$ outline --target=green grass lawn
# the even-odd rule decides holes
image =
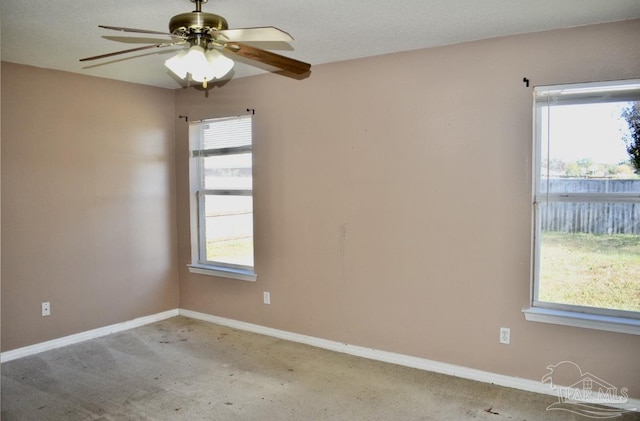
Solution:
[[[621,310],[640,311],[640,235],[613,235],[573,234],[553,232],[544,232],[542,236],[539,300],[544,301],[586,306],[600,307]]]

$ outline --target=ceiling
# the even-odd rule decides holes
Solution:
[[[289,45],[254,45],[262,47],[276,47],[271,51],[316,65],[364,57],[509,35],[636,18],[640,18],[640,0],[373,0],[211,0],[202,6],[203,11],[226,17],[230,28],[275,26],[288,32],[296,39]],[[194,4],[187,0],[2,0],[0,4],[1,22],[1,56],[5,61],[174,89],[185,85],[171,75],[162,63],[176,52],[176,48],[154,49],[92,62],[78,62],[80,58],[141,46],[142,35],[98,29],[98,24],[161,31],[167,31],[168,20],[174,15],[194,10]],[[245,62],[237,62],[230,76],[235,78],[248,76],[275,70],[266,66],[256,67]]]

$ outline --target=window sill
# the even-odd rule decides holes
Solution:
[[[531,321],[554,324],[607,331],[621,333],[640,335],[640,320],[619,317],[605,316],[574,312],[562,310],[549,309],[537,307],[531,307],[522,310],[525,315],[526,320]]]
[[[250,270],[233,268],[221,266],[198,264],[191,264],[187,266],[190,272],[193,273],[203,275],[236,279],[246,281],[255,282],[257,278],[257,274]]]

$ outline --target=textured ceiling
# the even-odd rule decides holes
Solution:
[[[315,65],[363,57],[509,35],[636,18],[640,18],[640,0],[370,0],[211,0],[203,6],[203,11],[225,16],[231,28],[275,26],[292,34],[295,39],[290,45],[273,45],[272,51]],[[78,62],[79,58],[140,46],[143,36],[99,29],[98,24],[162,31],[167,31],[168,20],[175,15],[193,10],[194,6],[189,0],[4,0],[0,1],[2,60],[17,63],[169,88],[179,88],[184,83],[171,77],[163,65],[163,61],[175,54],[175,49],[155,49],[93,62]],[[238,62],[231,76],[235,78],[262,73],[273,69],[252,66],[244,62]]]

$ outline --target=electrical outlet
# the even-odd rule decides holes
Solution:
[[[501,327],[500,330],[499,342],[502,344],[510,344],[510,328]]]
[[[263,298],[264,304],[270,304],[270,292],[266,292],[266,290],[263,294]]]
[[[41,312],[43,317],[48,316],[50,316],[50,303],[48,302],[45,302],[41,303]]]

